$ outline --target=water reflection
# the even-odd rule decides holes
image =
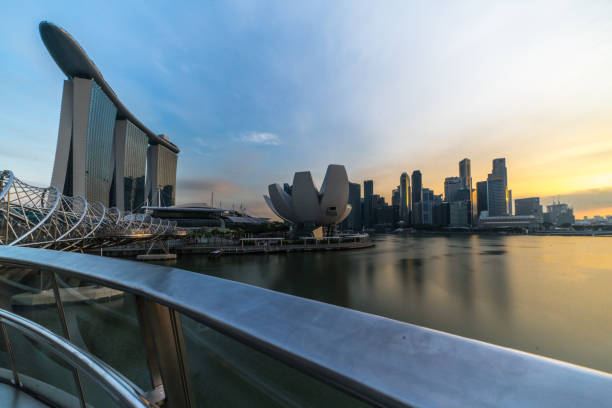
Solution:
[[[610,239],[587,237],[484,236],[404,236],[388,235],[376,237],[377,246],[366,250],[342,252],[297,253],[280,255],[229,257],[209,261],[205,256],[186,256],[179,259],[177,266],[183,268],[359,310],[532,352],[612,372],[612,342],[609,330],[612,325],[612,301],[607,288],[612,287]]]

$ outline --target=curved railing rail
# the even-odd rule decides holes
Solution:
[[[594,370],[361,312],[174,268],[73,253],[0,246],[0,264],[37,269],[72,278],[76,278],[135,295],[137,299],[168,311],[155,316],[170,316],[166,329],[172,331],[161,338],[177,341],[183,335],[176,328],[182,314],[298,370],[376,406],[582,406],[604,406],[612,401],[612,375]],[[182,349],[179,343],[174,358],[181,363],[174,366],[175,376],[164,375],[164,364],[160,364],[166,396],[173,406],[193,407],[193,399],[180,393],[189,394],[188,376]],[[167,378],[183,378],[183,384],[169,384]],[[152,336],[160,338],[158,331],[164,329],[152,324]]]
[[[29,320],[0,308],[0,326],[4,339],[6,349],[11,350],[10,340],[6,332],[6,326],[10,326],[24,335],[71,366],[77,368],[99,386],[105,390],[112,401],[120,407],[131,408],[145,408],[150,406],[144,394],[138,390],[98,359],[82,351],[66,340],[60,337],[49,330]],[[24,387],[20,381],[13,355],[9,352],[13,369],[13,384]],[[82,405],[86,405],[83,400]]]
[[[102,203],[94,202],[88,203],[82,196],[72,197],[63,196],[55,187],[41,188],[29,185],[16,178],[10,170],[0,171],[0,245],[36,247],[69,251],[82,251],[86,249],[99,248],[124,244],[134,241],[145,241],[161,238],[161,235],[171,237],[185,232],[177,229],[175,222],[166,221],[166,227],[162,233],[158,231],[162,221],[143,214],[121,214],[117,208],[107,209]],[[131,231],[132,219],[138,217],[139,222],[137,231]]]

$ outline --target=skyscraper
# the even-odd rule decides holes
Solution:
[[[488,198],[488,210],[490,216],[501,216],[508,215],[510,211],[510,207],[508,203],[508,194],[507,171],[505,158],[497,158],[493,160],[492,171],[488,176],[487,180],[488,184],[487,188]]]
[[[391,201],[393,206],[400,206],[400,189],[398,185],[398,188],[392,190],[392,199]]]
[[[487,205],[489,216],[503,216],[507,215],[507,205],[505,184],[503,179],[489,175],[487,182],[487,194],[488,196]]]
[[[477,197],[477,215],[480,216],[481,211],[488,211],[488,198],[487,185],[487,181],[481,181],[476,183]]]
[[[422,176],[420,170],[415,170],[412,174],[412,224],[422,224],[422,212],[421,208],[422,194]]]
[[[472,190],[471,164],[470,159],[465,158],[459,162],[459,172],[462,185],[471,192]]]
[[[512,190],[509,189],[508,192],[508,213],[509,215],[513,215],[513,211],[512,196]]]
[[[371,196],[374,194],[373,191],[373,180],[365,180],[364,183],[364,198],[367,197]]]
[[[363,212],[362,213],[363,226],[367,228],[372,228],[375,223],[375,215],[376,203],[377,199],[373,192],[373,180],[364,180],[364,185]]]
[[[147,153],[147,135],[129,120],[117,120],[115,123],[115,129],[114,152],[115,164],[114,175],[111,187],[110,202],[110,206],[119,208],[127,211],[134,212],[144,205],[145,201],[145,184]]]
[[[422,223],[430,225],[433,224],[433,214],[434,198],[434,194],[433,190],[426,188],[422,188],[422,199],[421,203],[422,219]]]
[[[399,190],[400,190],[400,214],[400,219],[404,221],[409,222],[409,210],[411,206],[410,189],[410,179],[407,173],[405,172],[401,174]]]
[[[355,231],[359,231],[362,229],[361,214],[361,187],[359,183],[349,183],[349,194],[348,201],[352,208],[351,212],[343,224],[349,229]]]
[[[445,201],[449,202],[453,202],[457,200],[457,194],[459,190],[462,186],[462,179],[459,177],[446,177],[444,183],[444,197]]]
[[[539,197],[530,197],[532,198],[515,199],[515,212],[517,216],[527,216],[531,215],[535,216],[540,219],[542,218],[542,207]]]
[[[177,154],[161,145],[150,145],[148,149],[148,153],[147,157],[148,161],[147,176],[147,193],[150,205],[157,206],[170,206],[175,204],[176,168],[177,170]]]

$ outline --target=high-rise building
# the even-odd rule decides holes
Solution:
[[[364,197],[369,197],[373,195],[373,180],[365,180],[364,183]]]
[[[465,158],[459,162],[459,172],[462,185],[471,192],[472,190],[471,164],[470,159]]]
[[[463,185],[461,177],[446,177],[444,183],[444,199],[448,202],[452,202],[457,201],[457,193]]]
[[[543,215],[539,197],[532,197],[530,198],[517,199],[514,201],[515,205],[515,216],[527,216],[532,215],[541,220]]]
[[[123,105],[97,68],[80,46],[66,31],[51,23],[42,22],[39,27],[42,40],[56,63],[68,78],[64,81],[57,146],[51,183],[67,196],[82,196],[90,202],[100,202],[106,206],[115,206],[122,210],[136,211],[145,203],[145,197],[154,195],[151,191],[145,192],[146,185],[160,189],[156,194],[158,198],[164,195],[164,205],[173,205],[176,181],[176,162],[179,149],[164,136],[157,135],[146,127]]]
[[[292,186],[288,183],[284,183],[283,185],[283,189],[288,195],[292,195]],[[212,207],[212,204],[211,205]]]
[[[361,208],[361,185],[358,183],[349,183],[349,190],[348,203],[352,206],[351,212],[347,218],[342,222],[342,227],[346,230],[359,231],[362,229]]]
[[[175,201],[176,172],[177,162],[177,154],[161,145],[150,145],[148,151],[147,192],[149,203],[154,206],[160,206],[164,207],[174,205]]]
[[[480,216],[481,211],[488,211],[488,196],[487,181],[481,181],[477,182],[476,186],[477,194],[476,192],[477,198],[477,215]]]
[[[450,223],[450,204],[447,202],[439,202],[434,204],[433,211],[433,224],[440,226],[448,226]]]
[[[375,212],[377,197],[373,193],[373,180],[364,180],[364,196],[363,201],[362,222],[363,226],[367,228],[372,228],[375,224]]]
[[[509,189],[508,192],[508,213],[509,215],[513,215],[512,195],[512,190]]]
[[[510,213],[511,206],[509,205],[508,192],[507,171],[505,158],[497,158],[493,160],[492,173],[489,174],[487,179],[488,185],[487,191],[488,195],[488,206],[489,216],[504,216]]]
[[[392,190],[392,205],[395,206],[400,206],[400,189],[398,185],[398,188]]]
[[[470,209],[470,201],[457,201],[450,203],[450,221],[449,225],[457,227],[467,227],[470,223],[469,217]]]
[[[433,224],[433,219],[434,193],[431,189],[423,188],[422,191],[422,202],[421,206],[422,216],[422,223],[429,225]]]
[[[407,173],[405,172],[401,174],[399,187],[400,191],[400,219],[408,222],[410,213],[411,204],[411,199],[410,194],[411,190],[410,179]]]
[[[134,212],[140,209],[145,203],[145,183],[147,156],[147,135],[129,120],[116,120],[115,125],[114,154],[115,160],[115,164],[113,181],[111,187],[110,202],[110,206],[119,208],[130,212]]]
[[[506,198],[507,190],[506,191],[504,180],[500,178],[492,177],[490,174],[487,183],[487,207],[489,216],[503,216],[507,215],[507,202]]]
[[[414,170],[411,177],[412,179],[412,224],[422,224],[422,209],[420,203],[422,199],[422,173],[418,170]]]
[[[492,172],[493,176],[498,177],[503,179],[506,186],[507,188],[507,174],[506,159],[504,158],[497,158],[493,160],[492,165]]]

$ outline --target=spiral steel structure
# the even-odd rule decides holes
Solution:
[[[36,247],[68,251],[80,251],[119,245],[137,241],[149,241],[161,238],[168,238],[185,234],[176,228],[176,222],[154,218],[147,214],[122,213],[116,208],[107,208],[99,202],[87,202],[83,196],[67,197],[60,193],[56,187],[43,188],[32,186],[16,178],[10,170],[5,170],[0,173],[0,245]]]

